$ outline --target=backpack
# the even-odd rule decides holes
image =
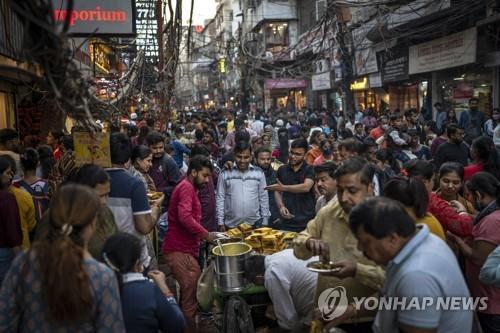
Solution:
[[[18,186],[29,193],[32,197],[34,202],[35,210],[35,214],[37,225],[41,220],[43,215],[49,206],[50,201],[48,193],[49,191],[49,186],[47,181],[43,180],[38,180],[33,187],[24,180],[20,180],[17,184]]]

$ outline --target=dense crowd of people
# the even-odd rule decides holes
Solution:
[[[76,164],[72,135],[55,129],[49,132],[44,145],[32,137],[20,138],[14,129],[0,129],[0,332],[195,332],[199,309],[197,299],[198,281],[210,258],[208,250],[221,233],[245,223],[255,228],[267,227],[296,233],[292,248],[270,255],[252,255],[246,262],[245,276],[248,283],[263,284],[270,295],[277,324],[282,330],[297,332],[338,327],[347,332],[500,332],[500,111],[495,108],[489,116],[478,109],[478,99],[471,98],[468,109],[458,114],[436,102],[436,121],[425,120],[416,109],[378,114],[370,109],[350,115],[324,109],[295,111],[275,110],[252,113],[221,110],[176,112],[166,124],[145,112],[129,121],[109,121],[111,167]],[[486,306],[472,309],[371,309],[355,301],[361,297],[425,298],[470,297],[486,299]],[[320,305],[324,290],[343,287],[348,301],[345,311],[335,318],[325,318]],[[305,264],[321,259],[336,268],[328,273],[312,273]],[[170,289],[161,266],[166,265],[180,290]]]

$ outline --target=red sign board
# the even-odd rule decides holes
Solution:
[[[67,11],[67,0],[52,0],[53,6],[53,14],[54,18],[57,22],[62,23],[69,17],[69,33],[75,35],[131,35],[135,34],[135,9],[133,0],[73,0],[73,7],[71,11]]]

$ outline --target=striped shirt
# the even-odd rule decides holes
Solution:
[[[235,227],[244,222],[253,225],[260,222],[266,226],[270,215],[268,194],[265,189],[266,185],[266,181],[264,173],[260,168],[250,165],[248,170],[242,172],[236,168],[232,170],[223,170],[218,179],[216,204],[217,208],[217,221],[220,226],[224,225],[231,228]]]

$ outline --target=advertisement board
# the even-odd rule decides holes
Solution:
[[[312,78],[312,90],[314,91],[331,89],[331,72],[327,72],[313,75]]]
[[[475,27],[467,30],[454,34],[410,47],[409,54],[409,74],[428,72],[465,65],[476,61],[477,37],[477,31]]]
[[[52,0],[54,20],[62,24],[69,16],[69,34],[78,36],[101,35],[112,35],[117,36],[122,35],[127,36],[135,34],[135,4],[133,0],[74,0],[72,12],[68,12],[67,7],[67,0]]]
[[[75,152],[75,161],[78,166],[86,164],[95,164],[105,168],[111,167],[110,148],[110,138],[109,133],[100,133],[78,132],[74,132],[73,136]]]
[[[379,62],[381,70],[381,77],[383,84],[388,83],[402,81],[409,79],[409,63],[408,48],[402,48],[398,49],[394,48],[386,51],[381,52],[378,54]]]

